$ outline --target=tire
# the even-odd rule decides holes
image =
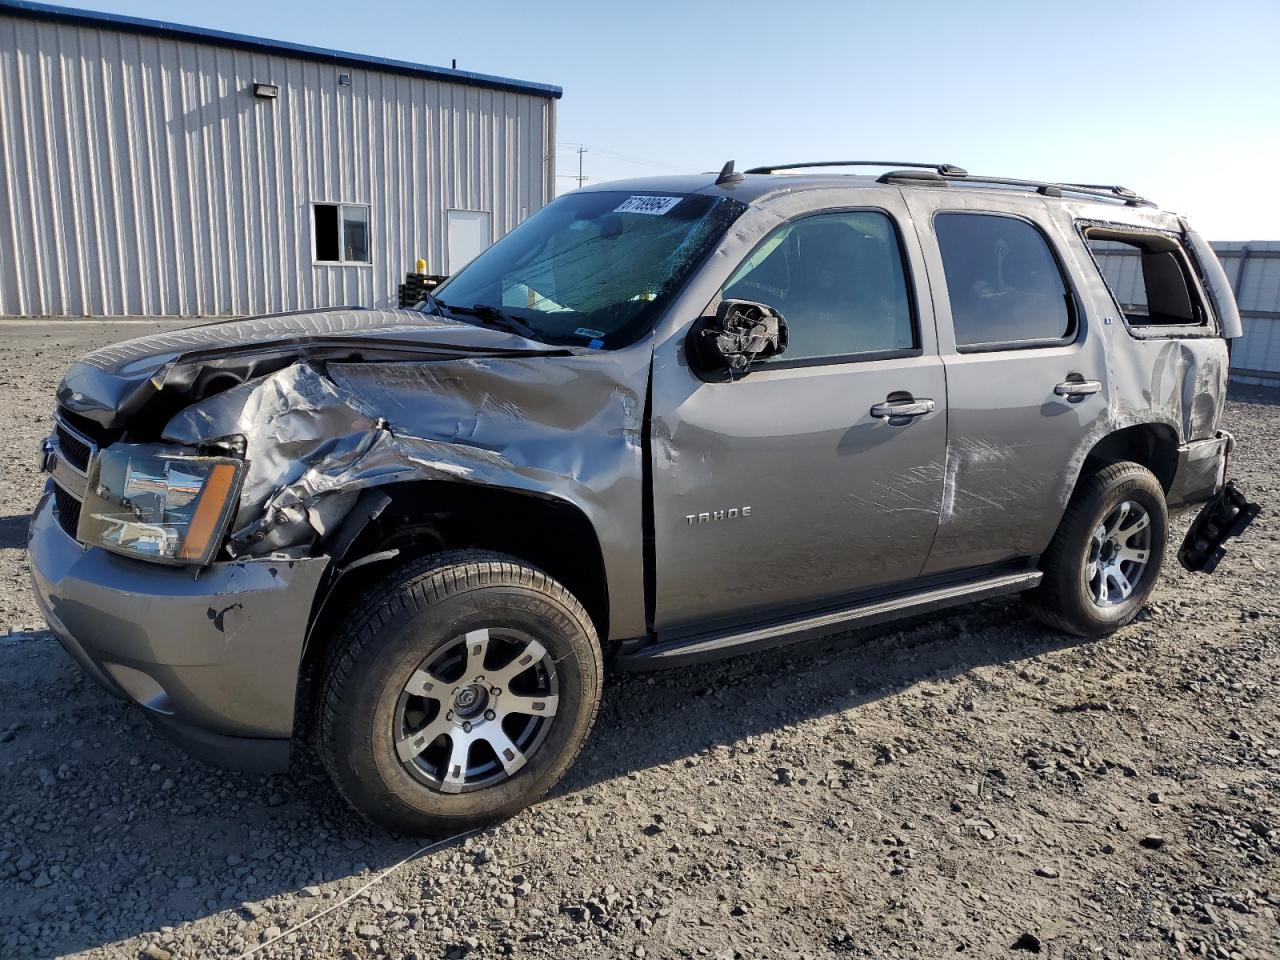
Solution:
[[[1168,529],[1167,508],[1162,487],[1151,472],[1137,463],[1120,462],[1105,467],[1080,480],[1050,545],[1040,559],[1044,576],[1039,586],[1025,597],[1031,613],[1053,629],[1087,638],[1103,638],[1131,621],[1145,604],[1159,576],[1165,552]],[[1139,566],[1136,560],[1124,559],[1145,554],[1146,560]],[[1125,596],[1121,579],[1132,589]],[[1148,521],[1141,527],[1143,513]]]
[[[439,554],[408,565],[358,600],[335,634],[318,693],[317,745],[323,764],[341,796],[364,817],[393,831],[409,835],[450,833],[504,819],[542,798],[576,759],[596,717],[602,685],[602,657],[592,622],[581,605],[563,586],[536,568],[501,554],[468,551]]]

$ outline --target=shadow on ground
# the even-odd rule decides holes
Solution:
[[[1232,401],[1273,405],[1280,405],[1280,387],[1274,386],[1243,384],[1233,381],[1228,384],[1228,399]]]
[[[29,514],[0,517],[0,549],[25,549],[27,541],[27,532],[30,519]]]
[[[0,733],[17,724],[11,742],[0,743],[0,761],[8,770],[5,847],[12,853],[0,863],[0,929],[20,930],[37,955],[79,951],[326,882],[385,868],[420,846],[420,841],[390,836],[361,822],[341,804],[317,767],[301,761],[288,776],[257,777],[220,771],[192,760],[158,736],[135,709],[117,702],[80,676],[54,642],[43,638],[0,645]],[[681,671],[617,676],[607,686],[604,705],[588,746],[554,796],[591,790],[596,784],[813,717],[847,710],[856,725],[859,707],[922,681],[957,675],[979,665],[1021,660],[1078,642],[1026,622],[1016,602],[995,601],[960,610]],[[162,854],[147,854],[157,833],[168,838]]]

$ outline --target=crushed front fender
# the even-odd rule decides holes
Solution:
[[[650,352],[640,351],[590,351],[558,357],[470,357],[424,362],[297,363],[194,404],[174,416],[163,431],[166,441],[197,444],[235,435],[244,439],[247,470],[232,530],[231,551],[238,557],[286,553],[301,557],[339,525],[363,489],[410,481],[449,481],[487,486],[561,500],[578,508],[594,528],[605,567],[612,635],[644,632],[643,594],[634,587],[642,581],[643,410]]]

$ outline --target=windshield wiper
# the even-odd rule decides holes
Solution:
[[[443,316],[445,313],[442,303],[429,291],[423,291],[423,300],[416,305],[415,309],[420,309],[424,304],[427,308],[426,313]]]
[[[542,342],[534,329],[514,315],[492,305],[479,304],[469,307],[451,305],[432,297],[431,301],[436,309],[448,314],[472,316],[530,340]]]

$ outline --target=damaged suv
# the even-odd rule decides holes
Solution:
[[[53,633],[87,672],[202,757],[231,765],[280,770],[298,733],[310,735],[339,792],[366,817],[405,833],[449,829],[507,816],[546,792],[576,758],[597,713],[605,668],[653,668],[735,653],[1016,591],[1047,625],[1092,638],[1131,621],[1153,588],[1165,556],[1169,510],[1206,503],[1179,556],[1189,568],[1209,570],[1255,510],[1225,479],[1232,438],[1220,429],[1231,339],[1242,332],[1231,290],[1211,249],[1183,220],[1122,189],[977,177],[951,165],[894,165],[879,176],[797,172],[801,164],[735,173],[730,164],[719,174],[592,186],[553,201],[410,310],[334,309],[217,323],[110,345],[73,363],[59,389],[54,429],[41,454],[49,481],[30,528],[34,590]]]

